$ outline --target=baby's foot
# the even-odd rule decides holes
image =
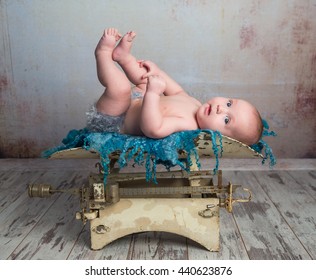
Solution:
[[[136,33],[132,31],[130,31],[124,35],[120,42],[113,51],[112,57],[114,61],[120,61],[126,56],[130,54],[130,50],[132,45],[132,42],[134,38],[136,35]]]
[[[100,52],[107,51],[112,53],[113,49],[114,49],[117,42],[121,37],[121,34],[119,34],[118,30],[114,28],[107,28],[109,29],[105,29],[104,33],[99,42],[94,53],[97,54]]]

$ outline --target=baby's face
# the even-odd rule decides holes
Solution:
[[[245,134],[250,133],[256,128],[255,121],[254,113],[256,110],[253,105],[252,105],[246,101],[239,99],[233,99],[221,97],[216,97],[209,100],[199,108],[196,115],[198,124],[201,129],[205,129],[218,130],[224,135],[231,137],[238,140],[243,139]]]

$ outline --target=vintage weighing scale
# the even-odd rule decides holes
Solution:
[[[200,170],[194,159],[190,160],[189,172],[182,170],[156,172],[156,182],[147,182],[145,172],[137,173],[121,173],[116,165],[120,153],[112,153],[110,157],[109,172],[104,185],[104,169],[100,163],[95,164],[99,172],[89,174],[88,184],[80,188],[67,190],[58,190],[47,184],[29,184],[28,191],[30,197],[48,197],[57,192],[69,192],[79,196],[81,211],[76,213],[76,218],[85,223],[90,222],[91,244],[91,249],[98,250],[117,239],[130,234],[149,231],[161,231],[174,233],[192,239],[211,251],[218,251],[220,246],[219,241],[219,207],[225,208],[228,212],[232,212],[234,203],[251,201],[251,193],[249,189],[231,183],[223,184],[222,171],[218,170],[215,175],[213,171],[204,171]],[[223,158],[263,158],[263,156],[241,142],[228,137],[222,136],[221,141]],[[53,153],[50,157],[52,159],[85,158],[100,159],[100,154],[92,150],[88,151],[82,148],[72,148]],[[213,158],[214,154],[210,137],[207,133],[201,132],[194,141],[199,158]],[[179,158],[186,160],[186,155],[179,150]]]

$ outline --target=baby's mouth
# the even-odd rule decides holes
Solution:
[[[212,110],[212,108],[210,104],[207,108],[206,106],[205,113],[205,114],[209,116]]]

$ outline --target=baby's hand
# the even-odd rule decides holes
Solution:
[[[166,87],[166,83],[164,79],[157,75],[153,75],[148,77],[147,90],[146,92],[153,92],[159,94],[163,93],[165,91]]]

